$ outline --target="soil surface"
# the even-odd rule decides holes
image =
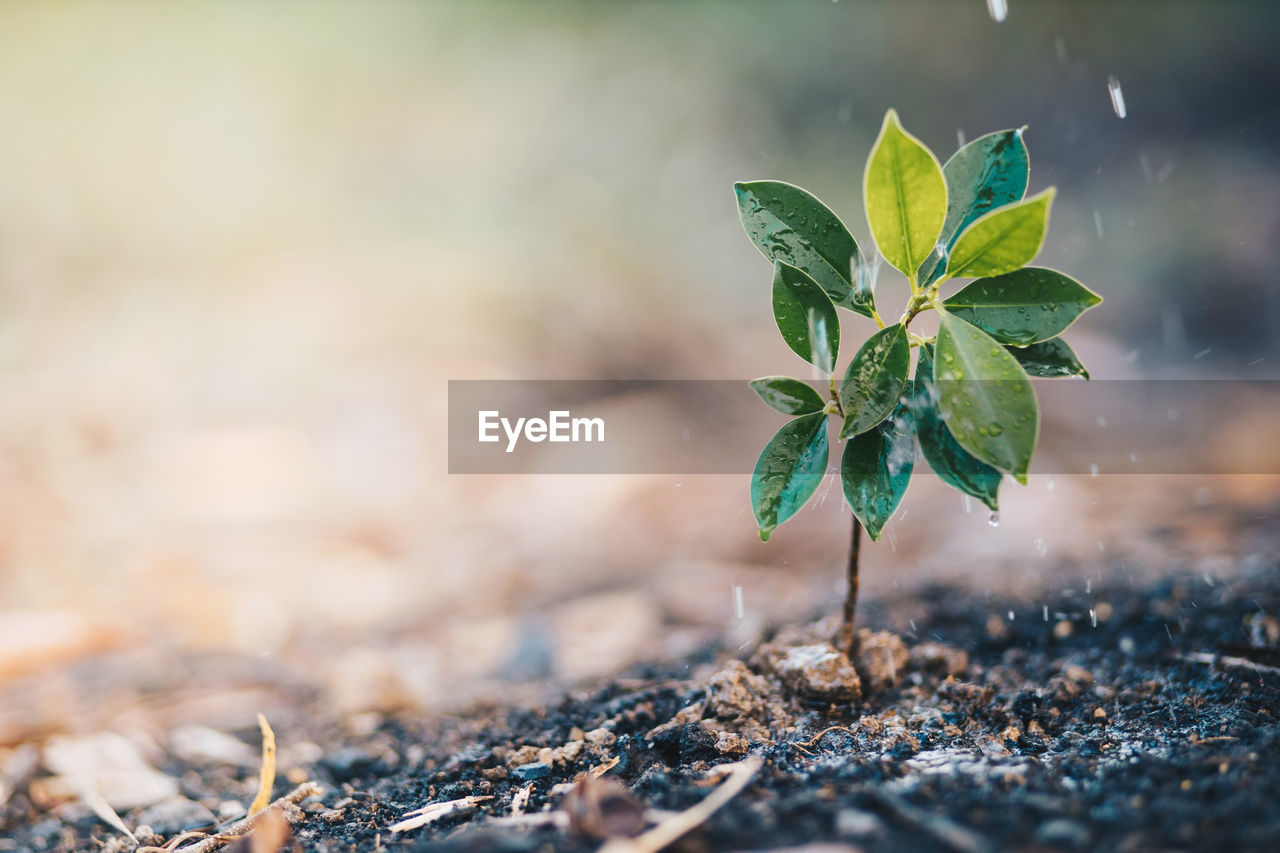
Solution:
[[[277,797],[308,775],[325,788],[293,815],[297,850],[595,850],[608,834],[633,834],[705,799],[725,775],[716,769],[756,757],[762,764],[745,788],[670,849],[693,851],[772,849],[825,843],[820,849],[884,851],[1095,850],[1278,850],[1280,841],[1280,574],[1273,563],[1258,561],[1225,579],[1202,573],[1138,583],[1115,571],[1031,602],[938,587],[864,603],[861,653],[851,662],[829,645],[837,629],[832,620],[780,632],[754,649],[710,650],[698,658],[640,670],[542,707],[489,709],[458,719],[372,718],[363,732],[318,718],[311,739],[322,748],[299,773],[277,780]],[[115,831],[81,805],[40,808],[21,780],[0,813],[0,851],[130,849]],[[210,806],[242,794],[243,772],[195,770],[172,756],[159,768],[180,779],[183,796]],[[455,810],[424,826],[393,833],[390,826],[425,805],[460,800]],[[131,828],[147,817],[138,810],[120,814]]]

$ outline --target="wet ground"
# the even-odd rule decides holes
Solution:
[[[1030,601],[939,586],[867,602],[857,674],[825,642],[836,638],[832,620],[784,630],[759,646],[650,666],[540,707],[492,708],[463,717],[428,719],[416,714],[340,719],[319,709],[309,719],[316,754],[293,756],[294,770],[277,781],[277,796],[309,776],[326,789],[295,814],[294,840],[302,850],[589,850],[610,834],[638,832],[704,800],[721,780],[716,769],[757,758],[763,763],[743,789],[674,845],[681,850],[771,849],[823,842],[861,850],[1280,850],[1280,571],[1264,547],[1230,573],[1179,574],[1155,581],[1131,579],[1122,571],[1078,575],[1082,583]],[[18,781],[0,816],[0,851],[129,849],[91,810],[73,803],[42,809],[39,769]],[[182,795],[216,813],[219,802],[243,795],[245,769],[198,767],[169,753],[158,767],[179,780]],[[391,826],[427,804],[455,801],[454,810],[423,826],[393,833]],[[146,815],[122,811],[125,824],[135,828]],[[253,731],[236,732],[252,755]],[[1252,545],[1270,541],[1258,527]]]

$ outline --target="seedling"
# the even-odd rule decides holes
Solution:
[[[1102,298],[1060,271],[1028,265],[1042,248],[1055,188],[1026,198],[1030,164],[1021,129],[994,132],[961,147],[943,166],[921,141],[904,131],[894,110],[889,111],[866,163],[863,188],[867,219],[881,258],[908,278],[909,297],[898,321],[886,324],[879,313],[874,285],[880,261],[870,262],[840,219],[817,198],[797,186],[772,180],[735,184],[742,223],[748,235],[774,267],[772,298],[776,323],[787,345],[822,375],[823,391],[790,376],[767,376],[749,383],[763,402],[793,418],[770,439],[757,460],[750,486],[751,503],[762,540],[801,509],[819,487],[829,463],[828,417],[835,417],[844,447],[840,465],[841,488],[853,515],[844,619],[847,642],[853,644],[861,528],[877,541],[903,498],[914,469],[917,443],[924,459],[945,482],[997,512],[999,486],[1007,473],[1024,486],[1041,427],[1036,396],[1028,377],[1089,376],[1060,333]],[[835,372],[841,340],[839,307],[872,319],[879,328],[861,345],[838,381]],[[937,333],[926,337],[911,330],[911,323],[926,311],[938,311]],[[952,295],[943,296],[941,287],[955,279],[972,279]],[[910,376],[912,350],[919,350]]]

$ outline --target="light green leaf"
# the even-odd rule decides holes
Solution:
[[[1024,346],[1049,339],[1061,333],[1084,311],[1100,303],[1103,299],[1075,280],[1055,270],[1036,267],[1026,267],[1003,275],[975,280],[954,295],[944,300],[947,310],[954,315],[980,328],[1002,343]]]
[[[1029,156],[1023,138],[1023,128],[987,134],[961,147],[942,167],[948,190],[948,210],[939,240],[949,251],[961,232],[975,220],[992,209],[1021,200],[1025,196],[1029,175]],[[945,270],[946,260],[945,255],[933,255],[922,268],[919,276],[922,284],[929,284],[938,279]]]
[[[914,442],[910,416],[895,417],[879,427],[855,436],[848,441],[842,457],[841,470],[842,489],[847,502],[874,542],[880,538],[884,525],[889,521],[904,495],[914,468]]]
[[[911,277],[935,248],[947,211],[947,189],[940,165],[930,150],[916,138],[903,130],[896,112],[891,109],[886,115],[881,130],[867,162],[864,178],[864,199],[869,224],[881,255],[898,270]]]
[[[784,340],[793,351],[826,373],[831,373],[838,352],[840,331],[838,316],[831,301],[821,287],[803,271],[776,260],[772,297],[775,320]]]
[[[1025,484],[1030,462],[1038,439],[1039,413],[1034,391],[1024,370],[1007,350],[983,331],[946,311],[940,311],[934,377],[939,393],[939,410],[950,432],[964,449],[979,459],[1014,476],[1020,483]]]
[[[1081,376],[1088,381],[1090,375],[1070,347],[1060,338],[1053,338],[1025,347],[1006,347],[1023,368],[1030,376],[1048,378],[1070,376]]]
[[[772,408],[785,414],[796,415],[803,415],[822,411],[826,404],[820,393],[806,383],[793,378],[782,376],[769,376],[750,381],[750,386],[764,402]]]
[[[934,361],[931,346],[921,346],[915,374],[912,404],[918,439],[923,455],[933,470],[944,482],[981,501],[993,511],[998,510],[998,492],[1003,476],[1001,472],[976,458],[958,444],[943,421],[938,408],[938,391],[933,382]]]
[[[779,261],[802,270],[821,286],[834,304],[871,317],[872,297],[870,293],[855,293],[851,271],[861,260],[856,242],[839,218],[817,198],[797,186],[776,181],[737,182],[734,187],[744,228],[755,245],[771,261]]]
[[[978,218],[958,238],[951,252],[946,275],[952,277],[970,277],[995,276],[1014,271],[1030,262],[1039,251],[1046,233],[1049,211],[1056,189],[1051,188],[1027,200],[995,209]]]
[[[799,417],[783,426],[768,442],[758,458],[752,477],[750,489],[751,503],[762,541],[767,541],[773,530],[792,516],[810,499],[820,484],[825,473],[828,457],[827,416],[822,412]]]
[[[873,334],[858,351],[846,371],[842,384],[840,394],[845,420],[840,433],[842,439],[865,432],[883,421],[899,402],[909,373],[910,347],[905,329],[899,324],[893,324]]]

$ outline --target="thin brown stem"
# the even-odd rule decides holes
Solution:
[[[856,651],[855,615],[859,589],[859,563],[862,526],[856,515],[851,513],[852,517],[851,535],[847,563],[847,577],[848,587],[844,607],[842,632],[845,638],[846,653],[852,658]]]

